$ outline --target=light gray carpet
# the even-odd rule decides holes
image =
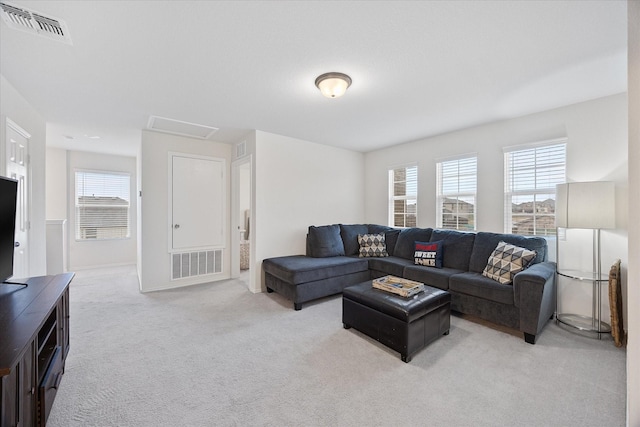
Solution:
[[[71,350],[48,426],[471,426],[623,426],[625,422],[625,350],[617,349],[610,340],[595,340],[573,334],[550,322],[533,347],[521,338],[453,315],[451,332],[418,353],[408,365],[400,361],[399,355],[356,331],[341,328],[341,297],[332,297],[305,306],[297,312],[277,294],[251,294],[240,279],[140,295],[134,269],[130,267],[79,272],[71,285]]]

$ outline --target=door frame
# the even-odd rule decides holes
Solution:
[[[238,231],[240,227],[239,219],[240,211],[240,172],[241,166],[248,164],[250,173],[250,227],[249,240],[250,252],[249,272],[250,280],[249,289],[253,289],[251,284],[254,280],[252,272],[252,261],[254,257],[255,238],[255,231],[253,185],[253,161],[252,154],[232,162],[231,197],[231,219],[230,223],[231,249],[231,278],[238,278],[240,275],[240,241]]]

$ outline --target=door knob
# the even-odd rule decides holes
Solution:
[[[19,247],[20,246],[20,242],[16,242],[18,241],[14,242],[14,247]]]
[[[179,229],[180,227],[180,225],[179,224],[175,224],[174,227],[174,229]]]

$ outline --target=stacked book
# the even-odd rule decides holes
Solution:
[[[424,284],[419,282],[401,278],[389,275],[373,280],[371,285],[375,288],[399,295],[405,297],[410,297],[424,290]]]

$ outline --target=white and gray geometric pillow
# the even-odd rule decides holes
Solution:
[[[501,240],[489,258],[488,262],[482,274],[487,277],[497,281],[502,284],[509,284],[513,281],[513,277],[519,272],[527,268],[530,263],[535,259],[537,253],[528,249],[509,244]]]
[[[360,246],[359,251],[359,257],[387,257],[388,255],[386,248],[385,236],[382,232],[382,234],[363,234],[365,235],[358,234],[358,242]]]

